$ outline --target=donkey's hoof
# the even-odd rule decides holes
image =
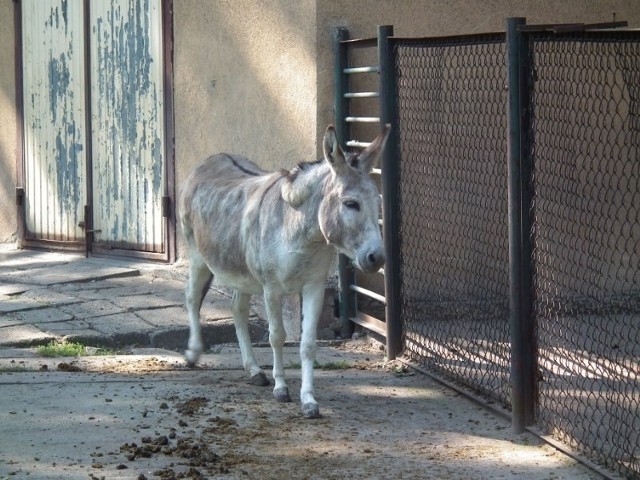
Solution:
[[[186,350],[185,353],[185,359],[188,367],[191,368],[195,367],[199,359],[200,355],[200,353],[192,350]]]
[[[265,373],[263,372],[259,372],[259,373],[252,375],[249,380],[250,384],[257,386],[268,386],[270,383]]]
[[[281,387],[283,388],[274,389],[273,393],[275,398],[277,402],[283,403],[287,403],[292,401],[287,387]]]
[[[319,407],[317,403],[306,403],[302,405],[303,417],[306,419],[315,419],[320,418],[320,416]]]

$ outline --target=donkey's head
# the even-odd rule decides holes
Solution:
[[[330,165],[332,172],[331,178],[327,181],[323,198],[319,210],[319,226],[328,244],[332,244],[340,252],[351,258],[357,267],[366,272],[376,272],[385,262],[384,248],[380,232],[379,221],[380,196],[376,185],[369,175],[374,164],[381,154],[389,134],[391,126],[387,125],[382,133],[362,152],[345,155],[338,142],[333,125],[328,127],[324,136],[323,147],[325,160]]]

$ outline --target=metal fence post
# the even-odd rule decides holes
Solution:
[[[337,136],[342,148],[345,149],[349,131],[345,118],[348,114],[348,100],[344,95],[348,90],[348,77],[344,72],[348,62],[347,49],[341,42],[349,38],[348,30],[343,27],[337,27],[333,33],[334,69],[334,102],[335,124]],[[354,324],[349,320],[356,315],[356,294],[350,287],[355,281],[355,270],[350,260],[344,255],[340,253],[338,261],[339,293],[339,316],[341,323],[341,337],[350,338],[354,330]]]
[[[393,26],[378,26],[378,40],[380,79],[380,115],[382,127],[387,123],[392,124],[392,129],[382,156],[383,230],[385,249],[387,260],[384,268],[385,272],[385,286],[386,308],[385,312],[387,333],[386,337],[387,347],[387,355],[389,360],[395,359],[402,350],[402,328],[400,308],[400,279],[399,218],[398,214],[399,202],[399,170],[397,160],[398,142],[399,134],[398,125],[393,125],[396,112],[396,96],[395,73],[392,43],[390,38],[393,34]]]
[[[534,360],[534,338],[532,325],[531,274],[530,213],[531,198],[530,193],[531,165],[527,137],[531,113],[528,104],[528,45],[517,28],[525,23],[525,18],[508,18],[507,23],[507,60],[509,97],[508,112],[509,231],[510,299],[512,410],[512,423],[514,431],[518,433],[524,431],[525,427],[533,422],[535,393]]]

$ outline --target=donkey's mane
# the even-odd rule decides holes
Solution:
[[[292,170],[290,172],[286,170],[281,170],[281,173],[291,182],[295,181],[295,180],[300,173],[308,171],[324,162],[324,159],[319,159],[319,160],[308,162],[302,162],[298,163],[296,167]]]

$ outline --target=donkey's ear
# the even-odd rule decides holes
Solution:
[[[364,151],[358,155],[357,160],[353,167],[366,173],[370,173],[373,167],[377,164],[381,154],[384,149],[387,140],[391,129],[391,124],[386,124],[382,132]]]
[[[335,129],[333,125],[329,125],[325,133],[323,143],[323,150],[325,159],[329,163],[336,174],[340,174],[348,168],[345,159],[344,153],[341,148],[338,141]]]

